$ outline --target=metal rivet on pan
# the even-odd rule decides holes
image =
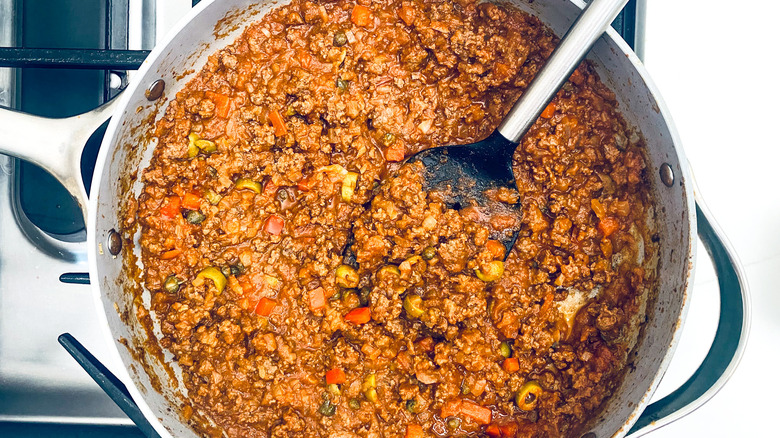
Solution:
[[[663,163],[660,167],[659,172],[661,180],[667,187],[673,187],[675,178],[671,165],[667,163]]]
[[[120,253],[122,246],[122,241],[121,237],[118,232],[113,229],[111,229],[108,234],[107,245],[109,253],[116,256]]]
[[[149,101],[153,101],[159,99],[162,95],[165,88],[165,83],[162,79],[158,79],[151,84],[144,94]]]
[[[580,438],[596,438],[596,434],[592,432],[589,432],[585,434]]]

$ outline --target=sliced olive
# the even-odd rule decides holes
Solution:
[[[217,205],[223,197],[220,194],[215,191],[211,189],[207,189],[205,193],[204,192],[204,196],[209,203],[213,205]]]
[[[224,289],[227,284],[227,280],[225,276],[220,270],[214,267],[207,267],[198,273],[195,280],[201,282],[202,282],[206,279],[211,279],[220,294]]]
[[[357,272],[355,268],[347,265],[341,265],[335,270],[336,284],[346,288],[355,288],[358,284],[360,279]]]
[[[262,185],[259,183],[250,179],[241,178],[236,181],[235,187],[237,190],[246,189],[253,191],[259,194],[262,190]]]
[[[511,355],[511,349],[507,342],[501,342],[499,349],[502,356],[508,359]]]
[[[191,224],[195,224],[196,225],[201,223],[206,219],[206,215],[196,210],[192,210],[187,213],[186,218],[187,222]]]
[[[424,310],[422,306],[422,299],[419,295],[410,294],[405,297],[403,303],[404,309],[409,316],[413,318],[418,318],[424,314]]]
[[[479,279],[485,282],[492,282],[497,280],[503,276],[504,270],[504,262],[496,260],[489,262],[484,266],[484,270],[480,269],[476,269],[476,274]]]
[[[379,269],[376,275],[378,279],[383,280],[389,279],[389,278],[394,276],[396,277],[400,277],[401,273],[398,267],[393,265],[385,265]]]
[[[374,388],[370,388],[364,392],[364,395],[368,401],[373,402],[371,403],[376,403],[378,399],[378,395],[376,389]]]
[[[331,401],[326,399],[320,406],[318,411],[321,415],[325,416],[330,417],[334,415],[336,411],[336,405],[334,405],[330,402]]]
[[[203,139],[201,139],[194,142],[198,149],[203,152],[209,154],[217,151],[217,147],[215,143],[211,141]]]
[[[336,396],[341,395],[341,391],[340,390],[339,385],[335,384],[329,384],[327,387],[328,391],[332,394]]]
[[[431,246],[427,246],[422,252],[421,257],[425,260],[427,261],[432,259],[436,256],[437,252],[435,248]]]
[[[180,285],[178,278],[172,274],[165,279],[163,286],[167,292],[172,294],[178,292]]]
[[[359,175],[358,173],[352,172],[348,172],[342,181],[341,191],[341,195],[342,199],[346,202],[351,202],[355,191]]]
[[[344,31],[339,31],[334,34],[333,44],[337,47],[341,47],[347,44],[348,40],[346,35]]]
[[[529,411],[534,409],[537,403],[539,397],[543,391],[539,384],[535,381],[529,381],[524,384],[517,393],[515,397],[515,401],[519,409],[526,411]]]
[[[188,157],[191,158],[197,156],[200,151],[200,150],[195,143],[195,142],[199,140],[201,138],[195,133],[190,133],[188,136],[189,143],[188,150]]]

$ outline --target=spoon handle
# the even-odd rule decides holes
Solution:
[[[563,84],[570,76],[593,45],[607,29],[628,0],[593,0],[585,8],[528,87],[515,104],[497,129],[502,136],[514,143],[519,142]]]

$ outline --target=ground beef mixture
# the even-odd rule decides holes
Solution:
[[[470,1],[335,0],[318,2],[295,0],[251,25],[235,43],[210,57],[206,67],[171,101],[154,134],[160,141],[143,176],[144,189],[128,222],[140,225],[144,283],[153,296],[150,314],[163,333],[160,342],[181,367],[190,403],[182,408],[184,418],[207,418],[212,424],[192,423],[203,434],[258,437],[574,436],[616,386],[629,349],[628,321],[636,316],[649,275],[642,269],[644,224],[649,202],[641,147],[616,110],[616,99],[585,63],[579,67],[523,140],[513,163],[523,212],[521,233],[508,255],[473,208],[452,209],[422,186],[419,165],[398,165],[417,151],[439,145],[475,142],[492,132],[558,41],[539,21],[508,6]]]

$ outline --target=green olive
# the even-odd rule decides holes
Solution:
[[[356,410],[360,409],[360,404],[361,406],[360,400],[356,398],[351,398],[348,402],[349,407],[354,410]]]
[[[336,405],[334,405],[330,402],[331,401],[326,399],[320,406],[318,411],[321,415],[329,417],[335,415],[336,409]]]
[[[424,310],[422,306],[423,301],[421,297],[417,295],[411,294],[405,297],[403,302],[403,306],[407,314],[408,315],[413,318],[418,318],[424,314]]]
[[[413,399],[409,399],[411,400],[407,400],[405,406],[406,410],[410,413],[416,413],[417,402]]]
[[[220,194],[215,191],[211,189],[207,189],[205,193],[204,192],[204,196],[209,203],[213,205],[217,205],[223,197]]]
[[[506,358],[509,358],[511,355],[511,349],[507,342],[501,342],[500,347],[499,347],[501,355]]]
[[[335,274],[335,280],[337,285],[347,288],[353,288],[357,287],[360,279],[356,269],[350,266],[346,265],[341,265],[336,268]]]
[[[538,401],[539,396],[541,395],[543,391],[539,384],[535,381],[529,381],[524,384],[517,393],[515,397],[515,401],[519,409],[525,411],[529,411],[534,409]]]

